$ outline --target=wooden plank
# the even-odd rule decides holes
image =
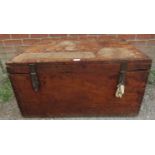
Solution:
[[[108,60],[145,60],[149,59],[145,54],[141,52],[133,46],[130,45],[124,42],[114,41],[101,41],[96,39],[74,40],[59,39],[55,40],[52,39],[47,41],[42,41],[39,43],[35,44],[31,47],[23,48],[23,53],[17,56],[7,63],[27,63],[50,62],[54,62],[71,61],[74,59],[79,58],[83,61]]]
[[[38,63],[37,62],[36,67],[38,71],[40,70],[43,72],[65,72],[68,70],[69,72],[69,70],[73,72],[94,72],[94,70],[105,70],[118,71],[121,63],[125,61],[101,61],[85,62],[79,61],[81,62],[62,62],[44,63]],[[151,60],[145,60],[141,61],[127,61],[128,68],[127,71],[142,70],[149,70],[151,66]],[[25,73],[29,73],[29,66],[28,62],[27,64],[7,64],[7,67],[8,73],[17,73],[21,74]]]

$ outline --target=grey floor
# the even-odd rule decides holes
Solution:
[[[154,120],[155,118],[155,85],[152,85],[148,84],[146,88],[145,94],[143,100],[140,111],[138,115],[134,117],[93,117],[89,118],[85,117],[67,118],[47,118],[50,119],[98,119],[113,120],[120,119],[139,120]],[[45,118],[26,118],[22,117],[22,116],[17,105],[15,98],[10,101],[11,102],[5,103],[0,103],[0,119],[6,120],[9,119],[43,119]],[[147,54],[153,59],[153,63],[152,68],[155,69],[155,47],[145,47],[141,46],[143,47],[137,47],[140,49],[145,53]]]

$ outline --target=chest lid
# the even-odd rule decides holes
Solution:
[[[105,70],[112,72],[118,72],[120,69],[120,64],[125,61],[126,61],[128,67],[127,68],[128,71],[149,70],[151,65],[151,59],[133,46],[130,45],[125,42],[120,42],[116,41],[108,40],[87,39],[83,40],[71,39],[50,39],[46,40],[42,40],[41,42],[34,44],[30,47],[24,48],[19,52],[23,52],[23,53],[15,57],[10,61],[6,62],[7,68],[9,73],[30,73],[29,65],[34,63],[38,71],[45,72],[45,70],[48,72],[52,71],[61,72],[67,71],[70,72],[95,72],[98,70],[102,71]]]
[[[111,61],[126,60],[130,61],[137,60],[149,60],[149,58],[144,54],[138,50],[134,47],[130,45],[125,42],[112,41],[103,41],[95,39],[87,39],[83,40],[71,39],[50,39],[46,40],[42,40],[41,42],[34,44],[30,47],[23,48],[22,51],[23,53],[15,57],[10,61],[9,60],[8,64],[16,64],[35,63],[60,62],[81,61]]]

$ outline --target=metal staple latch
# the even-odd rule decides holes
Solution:
[[[40,84],[39,79],[37,73],[35,64],[29,64],[30,75],[31,79],[32,86],[34,91],[37,92],[39,90]]]
[[[120,68],[120,72],[119,79],[116,92],[115,96],[118,98],[122,98],[123,94],[124,96],[125,90],[125,78],[127,67],[127,62],[123,62],[122,64],[121,62]]]

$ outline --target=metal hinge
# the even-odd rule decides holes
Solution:
[[[127,62],[122,62],[120,66],[120,71],[118,83],[116,92],[115,96],[119,98],[123,98],[121,97],[124,95],[125,91],[125,77],[127,69]]]
[[[29,64],[30,75],[32,86],[34,91],[37,92],[39,90],[40,84],[38,76],[36,69],[36,65],[34,64]]]

